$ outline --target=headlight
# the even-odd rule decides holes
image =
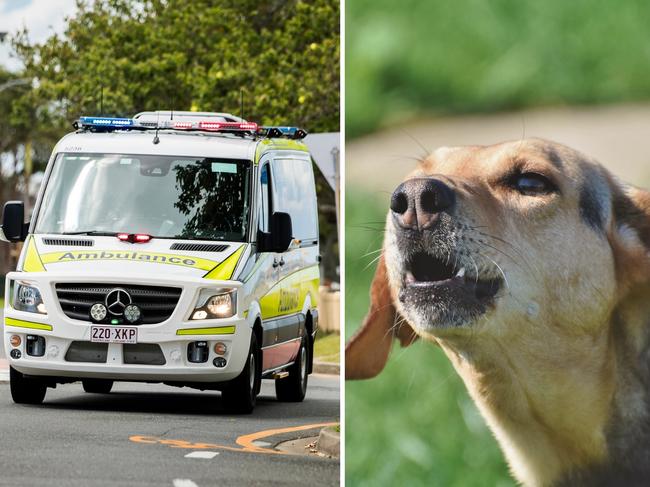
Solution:
[[[16,281],[14,286],[13,299],[13,308],[17,310],[43,314],[47,314],[40,291],[35,284],[27,281]]]
[[[195,308],[191,316],[191,320],[200,320],[220,318],[228,318],[236,314],[236,289],[204,289],[200,294]]]

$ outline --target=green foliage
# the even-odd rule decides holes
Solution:
[[[38,111],[29,103],[33,93],[30,80],[20,73],[11,73],[0,67],[0,120],[0,155],[7,152],[17,153],[27,141],[31,139],[32,133],[40,138],[33,147],[35,154],[36,163],[42,163],[47,157],[46,143],[52,138],[52,130],[47,127],[34,127]],[[11,169],[9,177],[15,176],[15,171]]]
[[[45,107],[39,119],[64,127],[81,114],[97,114],[103,97],[104,114],[130,115],[143,110],[165,109],[240,112],[240,89],[245,91],[245,118],[263,123],[302,125],[309,131],[337,131],[339,123],[339,74],[338,2],[334,0],[301,0],[260,2],[227,0],[218,1],[204,0],[101,0],[94,2],[80,1],[78,14],[69,20],[64,35],[51,37],[41,44],[32,44],[24,31],[13,40],[16,51],[25,65],[25,74],[38,80],[38,85],[29,101],[31,106]]]
[[[367,381],[346,382],[346,481],[348,486],[428,486],[453,487],[514,486],[497,445],[450,363],[438,347],[420,341],[402,350],[396,343],[386,368],[378,377]],[[351,336],[356,331],[368,307],[368,293],[375,266],[371,262],[379,255],[374,251],[380,248],[383,236],[383,223],[389,195],[364,193],[356,188],[347,188],[346,200],[346,336]]]
[[[647,20],[650,16],[650,2],[639,0],[620,2],[613,0],[443,0],[431,1],[349,0],[346,5],[346,99],[347,135],[355,136],[394,121],[429,114],[506,110],[531,106],[598,103],[643,100],[650,99],[650,33]]]

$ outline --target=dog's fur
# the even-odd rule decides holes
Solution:
[[[505,281],[492,303],[479,312],[457,319],[453,309],[439,313],[440,304],[426,305],[427,295],[405,300],[405,264],[413,237],[402,237],[389,210],[383,251],[372,286],[370,310],[361,328],[346,347],[346,379],[372,378],[384,368],[394,336],[405,346],[418,337],[438,344],[451,361],[500,444],[516,480],[527,486],[586,485],[648,485],[650,478],[650,193],[621,183],[599,164],[567,147],[537,138],[488,146],[441,148],[424,160],[406,180],[434,178],[443,181],[455,191],[456,205],[447,217],[446,231],[423,230],[416,244],[467,261],[468,269],[475,265],[476,278],[502,276]],[[509,185],[513,174],[538,173],[555,183],[558,192],[533,196],[521,194]]]

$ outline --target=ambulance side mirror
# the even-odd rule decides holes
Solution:
[[[258,250],[261,252],[286,252],[293,239],[293,233],[291,217],[288,213],[282,212],[274,212],[271,217],[270,224],[270,232],[258,232]]]
[[[10,201],[4,204],[2,219],[2,232],[3,240],[10,242],[19,242],[25,240],[27,232],[27,226],[24,221],[24,203],[21,201]]]

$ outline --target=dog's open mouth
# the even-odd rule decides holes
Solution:
[[[404,280],[405,286],[434,287],[441,287],[445,286],[462,288],[473,295],[478,301],[487,301],[495,296],[501,286],[501,279],[483,279],[476,275],[471,275],[466,266],[462,266],[457,262],[452,262],[453,258],[447,259],[434,256],[424,252],[416,252],[406,263],[406,269]]]
[[[480,272],[477,266],[469,267],[453,257],[449,259],[432,255],[426,252],[419,251],[414,253],[404,262],[403,273],[403,284],[399,296],[407,311],[416,313],[420,318],[415,321],[423,327],[456,327],[464,325],[486,312],[495,301],[503,282],[501,278],[489,276],[494,273],[484,269]]]

